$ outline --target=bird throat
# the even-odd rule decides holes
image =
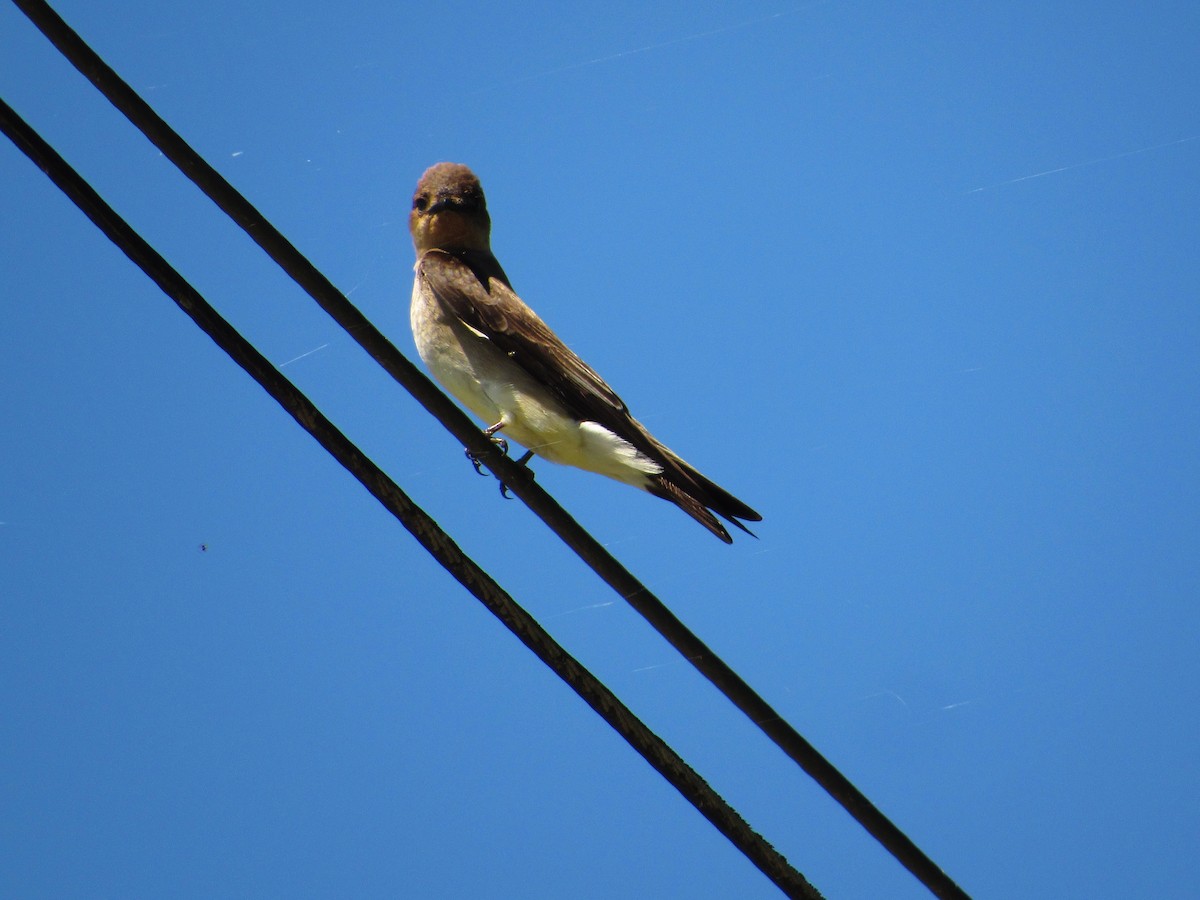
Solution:
[[[490,247],[488,223],[477,216],[463,214],[453,210],[446,209],[418,218],[413,224],[414,241],[419,251],[437,248],[448,249],[462,248],[489,251]]]

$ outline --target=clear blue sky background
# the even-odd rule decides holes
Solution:
[[[414,181],[435,160],[465,161],[482,177],[494,218],[494,246],[517,289],[666,442],[764,514],[759,536],[725,548],[671,506],[595,476],[540,464],[541,482],[961,884],[978,897],[1194,897],[1200,870],[1197,713],[1200,640],[1200,6],[1194,3],[822,3],[513,5],[59,2],[66,20],[407,352],[412,253],[405,219]],[[5,141],[0,147],[0,805],[0,895],[30,897],[773,897],[775,888],[435,564],[387,514]],[[471,472],[460,447],[79,76],[10,4],[0,4],[0,92],[271,359],[830,898],[922,898],[921,887],[548,533],[526,509]]]

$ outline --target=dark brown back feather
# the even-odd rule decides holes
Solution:
[[[541,383],[546,385],[574,418],[598,422],[664,468],[662,474],[651,479],[650,492],[677,505],[727,543],[732,539],[709,509],[751,534],[738,520],[760,521],[762,516],[697,471],[658,441],[631,415],[623,401],[603,379],[575,353],[516,295],[495,256],[482,250],[427,250],[418,261],[418,273],[441,304],[470,326],[485,335]]]

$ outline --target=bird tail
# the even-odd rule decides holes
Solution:
[[[708,479],[672,452],[666,451],[668,464],[660,474],[650,477],[647,489],[650,493],[675,504],[725,543],[732,544],[732,539],[717,515],[722,517],[745,533],[755,536],[739,519],[750,521],[761,521],[761,515],[725,490]]]

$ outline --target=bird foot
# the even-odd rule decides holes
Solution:
[[[508,456],[508,442],[503,438],[496,435],[493,431],[499,426],[493,426],[492,428],[485,429],[484,433],[497,448],[502,455]],[[464,453],[472,464],[477,474],[485,477],[489,474],[484,471],[480,460],[469,448],[465,448]]]
[[[535,453],[531,450],[525,453],[516,461],[516,465],[523,467],[524,471],[527,475],[529,480],[533,480],[535,477],[533,470],[528,468],[528,462]],[[501,480],[500,487],[501,495],[506,499],[512,499],[507,485]]]
[[[484,471],[481,463],[478,457],[469,449],[464,449],[464,454],[471,463],[475,471],[478,475],[486,477],[489,473]]]

